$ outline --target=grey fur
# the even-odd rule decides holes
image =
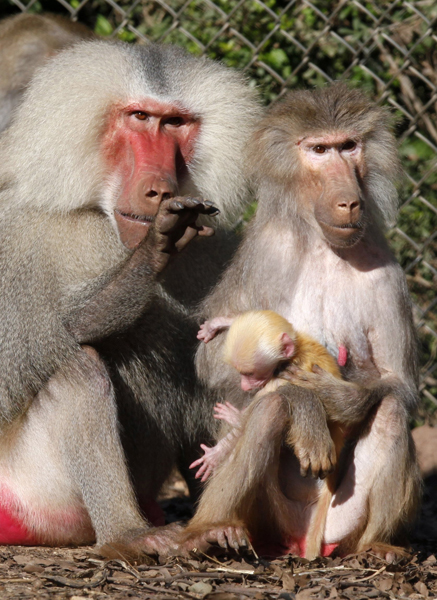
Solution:
[[[211,287],[236,245],[224,231],[211,240],[195,239],[186,253],[175,258],[160,285],[156,280],[153,243],[148,238],[132,253],[122,245],[110,213],[116,199],[100,155],[99,141],[109,109],[120,103],[153,98],[175,103],[199,117],[202,126],[186,188],[206,196],[221,209],[223,222],[242,207],[248,192],[242,171],[243,149],[261,109],[239,75],[205,59],[195,59],[179,49],[163,46],[138,47],[98,41],[81,43],[50,60],[35,76],[13,123],[0,139],[0,261],[1,285],[0,354],[3,375],[0,381],[0,488],[12,471],[8,484],[24,523],[41,543],[87,543],[95,535],[99,545],[114,542],[131,530],[146,534],[148,523],[140,513],[136,499],[153,500],[176,462],[185,474],[189,463],[198,455],[200,442],[211,439],[211,400],[196,381],[194,362],[197,324],[187,309]],[[77,517],[79,526],[64,530],[53,515],[58,511]],[[139,551],[157,549],[143,541]],[[150,231],[160,231],[155,222]],[[173,298],[164,286],[179,296]],[[52,490],[53,502],[45,491]],[[227,174],[221,186],[221,172]]]

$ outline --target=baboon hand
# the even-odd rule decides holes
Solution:
[[[183,250],[190,241],[198,235],[203,236],[210,236],[214,234],[213,228],[196,224],[197,218],[201,215],[215,216],[219,211],[210,201],[189,197],[177,197],[162,201],[154,221],[143,243],[148,249],[151,254],[151,262],[157,272],[163,271],[171,256]]]
[[[121,539],[102,545],[99,550],[100,554],[111,559],[115,558],[138,563],[145,562],[149,562],[148,557],[166,557],[175,555],[178,551],[178,541],[184,527],[177,523],[173,523],[162,527],[134,529],[128,532]]]
[[[218,444],[213,447],[209,447],[202,443],[199,447],[204,451],[204,455],[189,465],[189,469],[193,469],[199,467],[194,477],[204,483],[222,462],[222,453],[221,448]]]
[[[292,449],[300,463],[300,472],[303,477],[311,476],[318,478],[324,478],[336,468],[336,456],[335,445],[328,426],[325,409],[319,398],[312,391],[302,390],[295,386],[285,385],[278,389],[285,400],[290,400],[290,424],[286,440],[287,445]],[[286,379],[282,372],[280,377]]]
[[[241,549],[252,549],[249,535],[245,527],[240,524],[222,524],[208,525],[200,529],[198,527],[195,531],[189,532],[183,536],[180,548],[180,553],[196,552],[198,551],[203,552],[207,551],[210,546],[217,545],[222,548],[227,549],[232,549],[238,552]]]
[[[334,443],[326,427],[326,432],[317,431],[317,435],[312,436],[308,436],[308,431],[294,432],[291,440],[289,435],[288,443],[293,446],[293,450],[300,463],[300,472],[303,477],[311,476],[311,477],[324,479],[329,474],[334,471],[336,464],[336,455]]]
[[[233,318],[227,317],[216,317],[211,320],[205,321],[200,327],[199,331],[197,335],[197,339],[202,340],[207,343],[215,337],[217,333],[221,331],[230,327],[233,321]]]
[[[235,428],[240,429],[242,425],[242,416],[245,411],[245,409],[240,410],[232,404],[227,401],[224,403],[217,403],[214,407],[214,418],[225,421],[230,425]]]

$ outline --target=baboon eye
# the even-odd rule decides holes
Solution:
[[[184,124],[185,122],[184,117],[175,116],[174,117],[170,117],[164,120],[163,123],[164,125],[168,125],[176,127],[178,127]]]
[[[147,120],[149,115],[145,112],[141,111],[136,111],[131,114],[137,118],[137,119],[142,121]]]
[[[327,148],[326,146],[322,145],[317,145],[313,147],[313,151],[319,154],[322,154],[326,152]]]
[[[355,141],[353,140],[347,140],[343,145],[341,149],[347,151],[351,151],[355,149],[357,145]]]

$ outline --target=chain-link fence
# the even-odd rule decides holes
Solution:
[[[407,1],[371,0],[313,0],[128,0],[0,0],[3,16],[20,10],[61,12],[90,25],[98,34],[131,42],[147,43],[151,41],[171,42],[182,45],[195,54],[205,54],[245,71],[252,84],[258,86],[267,103],[293,87],[318,86],[335,79],[346,79],[365,88],[377,101],[391,106],[398,117],[397,131],[406,177],[401,193],[401,208],[398,226],[388,233],[391,244],[406,273],[413,300],[421,347],[421,386],[424,414],[430,415],[437,407],[437,296],[437,260],[435,251],[437,246],[437,10],[436,0]]]

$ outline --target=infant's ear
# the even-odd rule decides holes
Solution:
[[[295,351],[295,346],[294,342],[287,333],[283,332],[281,336],[281,357],[285,359],[290,359],[293,355]]]

